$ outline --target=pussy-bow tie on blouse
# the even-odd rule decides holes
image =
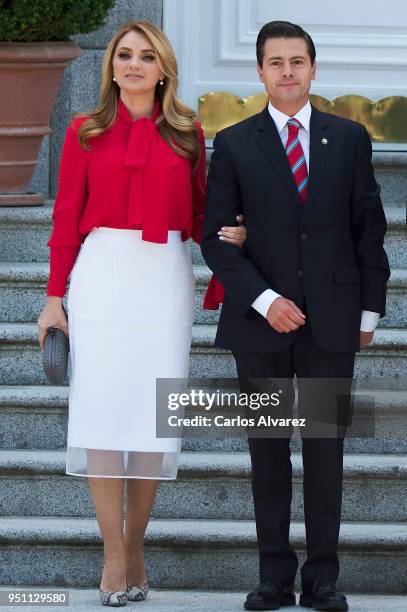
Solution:
[[[134,121],[120,98],[118,104],[118,116],[131,126],[125,157],[125,165],[131,169],[131,178],[129,194],[128,221],[129,226],[142,226],[142,240],[165,244],[168,240],[168,230],[171,200],[173,171],[178,162],[176,154],[168,144],[160,135],[155,122],[161,111],[157,101],[151,118],[142,117]]]

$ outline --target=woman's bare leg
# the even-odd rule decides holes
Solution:
[[[127,583],[132,586],[145,584],[146,576],[144,561],[143,547],[145,531],[149,520],[159,481],[150,479],[127,479],[127,509],[125,523],[125,537],[127,568]]]
[[[126,589],[126,552],[123,529],[124,499],[124,478],[89,477],[88,481],[99,526],[102,535],[104,546],[104,568],[100,584],[102,591],[118,591]],[[110,474],[117,472],[123,474],[123,453],[112,451],[98,451],[88,450],[88,469],[92,474],[92,464],[98,467],[97,472],[103,472],[103,463],[108,460]]]

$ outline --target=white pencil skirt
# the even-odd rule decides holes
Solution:
[[[93,230],[86,238],[73,268],[68,295],[68,314],[71,364],[66,473],[78,476],[161,479],[176,479],[181,443],[181,438],[159,438],[156,434],[156,378],[187,378],[194,311],[194,294],[195,284],[189,248],[182,240],[180,232],[169,231],[168,243],[160,244],[142,241],[140,230],[125,230],[101,227]]]

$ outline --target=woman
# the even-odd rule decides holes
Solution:
[[[185,240],[191,236],[199,242],[203,218],[205,186],[205,145],[203,132],[193,112],[177,99],[177,64],[167,37],[148,21],[129,22],[117,32],[106,49],[103,65],[100,106],[88,115],[75,118],[67,131],[60,166],[59,187],[54,209],[47,302],[38,320],[41,349],[48,327],[55,326],[70,334],[71,368],[66,473],[79,476],[87,476],[104,544],[104,567],[99,591],[103,605],[120,606],[146,598],[148,588],[143,555],[143,539],[159,480],[176,478],[181,440],[155,437],[155,378],[187,378],[194,305],[194,282],[192,264]],[[220,228],[220,238],[241,246],[245,239],[245,228]],[[61,302],[71,270],[67,322]],[[127,508],[123,535],[124,478],[127,482]]]

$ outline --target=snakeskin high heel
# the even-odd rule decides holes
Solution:
[[[127,590],[123,591],[102,591],[99,585],[99,594],[101,602],[103,606],[117,607],[121,607],[127,605],[128,601],[128,597]]]
[[[128,600],[138,602],[146,600],[149,589],[148,580],[147,576],[146,581],[143,585],[138,586],[134,585],[133,586],[129,585],[127,587],[127,592]]]

